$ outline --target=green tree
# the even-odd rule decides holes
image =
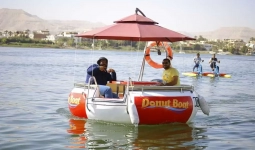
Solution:
[[[67,42],[67,45],[72,46],[76,45],[75,44],[74,39],[73,38],[69,38]]]
[[[6,30],[4,31],[5,35],[6,36],[7,36],[8,30]]]
[[[193,44],[193,50],[201,50],[201,46],[199,44],[195,44],[194,46]]]
[[[253,36],[252,38],[251,36],[250,41],[255,41],[255,38]]]
[[[198,39],[196,40],[199,41],[207,41],[207,39],[203,37],[201,36],[203,35],[199,35]]]
[[[10,31],[8,32],[9,36],[12,36],[14,34],[12,33],[14,32]]]
[[[7,38],[2,38],[1,41],[2,44],[6,44],[7,42]]]
[[[239,49],[237,49],[233,47],[229,47],[228,50],[230,52],[233,54],[239,54]]]
[[[243,46],[241,49],[241,52],[245,54],[246,53],[248,52],[248,47],[247,46]]]

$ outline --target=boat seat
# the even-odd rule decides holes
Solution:
[[[108,86],[111,88],[112,92],[117,94],[120,98],[123,97],[125,90],[125,85],[120,85],[112,83],[107,83],[107,87]]]
[[[125,91],[125,85],[119,85],[111,83],[108,83],[107,86],[109,86],[112,90],[112,92],[118,94],[119,98],[122,98],[124,96],[124,92],[122,91]],[[102,98],[105,96],[100,95],[100,91],[98,90],[96,89],[98,89],[98,85],[91,85],[84,83],[80,82],[82,83],[76,83],[74,84],[76,88],[77,87],[87,87],[85,88],[91,87],[89,88],[97,90],[95,91],[95,93],[96,91],[95,96],[93,92],[94,97]]]

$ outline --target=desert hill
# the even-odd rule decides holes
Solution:
[[[196,36],[198,37],[200,35],[206,38],[207,39],[239,39],[243,39],[245,41],[250,41],[248,40],[252,37],[255,37],[255,30],[247,27],[223,27],[216,30],[208,32],[199,32],[193,33],[181,32],[184,34],[188,35],[192,37]]]
[[[30,31],[37,30],[44,30],[48,29],[51,33],[55,33],[63,31],[83,31],[94,28],[105,26],[105,24],[101,23],[95,23],[87,21],[67,20],[69,21],[53,20],[45,20],[38,17],[39,16],[32,15],[20,9],[11,9],[3,8],[1,9],[0,10],[0,31],[8,30],[12,31],[29,29]]]
[[[46,20],[42,19],[39,17],[28,13],[21,9],[13,9],[4,8],[0,9],[0,31],[11,30],[9,31],[24,30],[29,29],[30,31],[37,30],[44,30],[48,29],[51,33],[57,33],[65,31],[74,31],[81,32],[94,28],[105,26],[106,25],[102,23],[85,21],[71,20],[64,21],[58,20]],[[183,32],[179,32],[192,37],[201,35],[206,38],[209,39],[242,39],[246,41],[248,41],[251,37],[255,37],[255,30],[250,28],[244,27],[223,27],[214,31],[206,32],[193,33]],[[170,27],[165,27],[170,29],[172,28]]]

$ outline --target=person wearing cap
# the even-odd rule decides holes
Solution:
[[[193,59],[195,64],[193,68],[193,73],[194,71],[194,69],[199,67],[200,63],[201,62],[205,61],[201,59],[200,54],[201,53],[197,53],[197,56]],[[202,72],[202,69],[201,70]]]
[[[162,63],[163,67],[165,70],[163,72],[162,78],[162,82],[161,82],[157,85],[162,86],[178,86],[180,85],[180,81],[179,74],[178,70],[174,68],[171,66],[171,62],[170,59],[166,58],[164,59],[163,59]]]
[[[106,98],[118,98],[117,94],[113,93],[110,87],[106,85],[108,81],[115,81],[117,80],[116,73],[114,69],[108,69],[107,71],[108,63],[108,59],[104,57],[100,57],[97,62],[97,64],[94,64],[90,66],[87,70],[86,84],[87,83],[88,83],[91,76],[94,76],[98,85],[99,85],[100,94],[104,96]],[[92,77],[90,83],[91,84],[95,84],[95,82]]]

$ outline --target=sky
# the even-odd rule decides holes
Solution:
[[[159,25],[175,31],[192,32],[204,32],[216,30],[222,27],[247,27],[255,29],[255,0],[0,0],[0,8],[21,9],[31,14],[47,20],[83,20],[93,22],[101,22],[107,25],[111,24],[116,20],[135,14],[135,8],[139,8],[147,17],[159,23]]]

